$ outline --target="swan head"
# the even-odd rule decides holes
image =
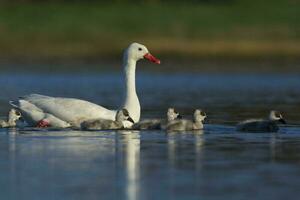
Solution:
[[[269,120],[274,121],[280,122],[281,123],[286,124],[286,122],[282,115],[279,111],[272,110],[269,115]]]
[[[167,115],[167,117],[168,121],[172,121],[176,119],[180,119],[183,117],[173,108],[168,108]]]
[[[159,64],[160,64],[160,60],[156,58],[152,55],[150,53],[146,47],[146,46],[143,45],[138,43],[133,43],[129,45],[129,46],[126,50],[124,54],[124,58],[127,60],[132,60],[137,61],[142,59],[146,59],[154,63]]]
[[[194,121],[197,122],[203,122],[207,116],[205,112],[199,109],[196,109],[194,112]]]
[[[127,121],[134,123],[134,120],[131,118],[127,109],[124,109],[117,111],[116,117],[116,121],[120,122]]]
[[[14,122],[20,119],[21,115],[21,113],[15,109],[11,109],[9,112],[8,117],[9,121],[14,121]]]

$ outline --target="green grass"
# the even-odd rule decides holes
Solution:
[[[72,4],[62,3],[8,4],[0,6],[0,57],[5,59],[12,60],[18,59],[23,60],[55,60],[86,59],[117,56],[121,50],[131,42],[136,41],[147,44],[151,50],[164,55],[176,55],[182,57],[191,57],[195,58],[204,57],[245,57],[249,58],[268,57],[300,58],[300,2],[295,0],[275,0],[259,1],[241,0],[231,4],[140,4],[136,5],[130,4],[98,4],[78,3]]]

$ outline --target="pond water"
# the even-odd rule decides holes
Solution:
[[[290,199],[300,195],[300,125],[300,75],[224,74],[178,74],[138,73],[137,78],[137,88],[142,108],[142,118],[164,117],[168,106],[175,106],[185,118],[190,118],[195,108],[202,108],[208,115],[208,121],[203,131],[178,133],[166,133],[162,131],[86,131],[42,129],[0,129],[0,199],[142,199],[267,199]],[[9,73],[0,75],[0,83],[2,87],[0,103],[0,113],[4,117],[9,108],[7,101],[29,93],[38,93],[53,96],[60,96],[82,98],[112,108],[117,108],[121,105],[123,84],[121,73],[83,74],[27,74],[17,75]],[[266,117],[271,109],[281,110],[289,125],[281,126],[279,133],[266,133],[256,134],[236,132],[234,125],[242,119],[254,117]]]

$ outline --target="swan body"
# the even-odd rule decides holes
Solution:
[[[181,117],[179,113],[173,108],[168,108],[167,117],[167,119],[147,119],[137,123],[133,125],[132,129],[143,130],[148,130],[159,129],[163,129],[167,124],[176,119],[180,119]]]
[[[25,96],[16,101],[11,101],[11,105],[20,111],[24,116],[25,121],[32,125],[46,122],[50,127],[66,127],[71,126],[76,127],[80,127],[81,123],[85,121],[97,119],[114,120],[117,113],[117,110],[110,110],[99,105],[83,100],[72,98],[52,97],[36,94],[31,94],[26,96]],[[160,61],[150,54],[147,48],[143,45],[137,43],[133,43],[124,51],[123,64],[125,76],[125,94],[126,92],[124,103],[122,108],[124,108],[128,110],[134,122],[138,122],[140,119],[140,104],[136,93],[135,78],[136,62],[141,59],[145,58],[155,63],[160,64]],[[128,121],[124,124],[127,128],[134,124]]]
[[[183,120],[175,120],[172,122],[168,123],[165,129],[168,131],[186,131],[195,130],[199,130],[203,129],[203,122],[206,117],[206,114],[202,111],[198,109],[196,109],[194,113],[194,117],[193,121],[191,120],[181,119]]]
[[[20,111],[28,126],[38,126],[38,123],[42,121],[47,124],[47,126],[59,128],[64,128],[71,127],[71,124],[64,121],[52,114],[50,114],[44,110],[43,110],[38,107],[33,103],[31,103],[30,99],[32,99],[28,96],[26,96],[30,98],[26,99],[26,97],[25,97],[16,102],[10,102],[10,104],[17,108]],[[47,97],[47,96],[37,95],[34,94],[29,96],[33,97],[37,97],[41,96],[46,99]],[[52,98],[50,97],[48,97],[48,98]],[[19,104],[14,104],[17,103]]]
[[[276,111],[271,111],[268,119],[249,119],[241,122],[237,125],[236,130],[242,132],[276,132],[279,130],[278,123],[282,123],[284,124],[286,123],[280,112]]]
[[[14,127],[18,124],[15,122],[20,119],[21,115],[21,113],[14,109],[11,109],[8,114],[7,120],[0,120],[0,128],[13,127]]]
[[[86,130],[104,130],[115,129],[119,129],[124,128],[124,124],[123,123],[124,121],[128,121],[133,122],[132,118],[129,116],[129,112],[125,109],[123,109],[119,111],[118,110],[115,120],[116,121],[112,120],[99,119],[86,121],[81,124],[81,129]]]

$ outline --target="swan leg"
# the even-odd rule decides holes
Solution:
[[[50,124],[47,120],[43,119],[41,120],[37,123],[36,127],[41,128],[45,128],[50,126]]]

